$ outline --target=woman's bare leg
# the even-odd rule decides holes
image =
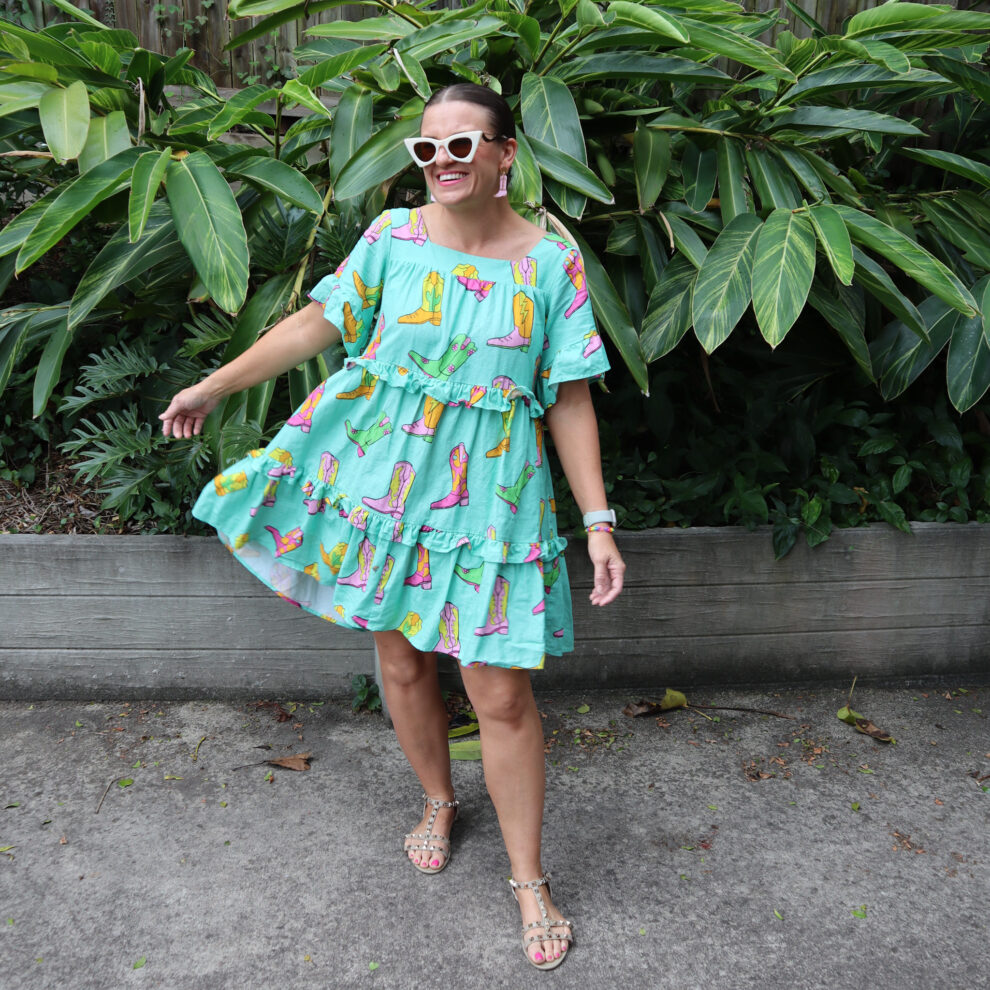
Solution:
[[[439,687],[435,654],[419,651],[398,631],[374,632],[381,667],[383,691],[400,746],[428,796],[450,802],[454,797],[449,756],[447,714]],[[445,859],[443,852],[410,850],[409,856],[413,863],[440,867]],[[454,809],[440,808],[432,827],[435,834],[449,836],[455,813]],[[423,834],[432,810],[428,808],[420,823],[410,831]]]
[[[495,807],[509,859],[513,878],[519,881],[530,881],[542,876],[541,835],[545,790],[545,762],[543,727],[533,694],[528,671],[489,667],[461,668],[461,675],[468,695],[479,720],[484,771],[487,788]],[[524,925],[542,919],[534,893],[529,890],[519,890],[517,894]],[[536,961],[554,958],[566,949],[566,942],[548,941],[532,943],[528,952]],[[562,917],[554,907],[544,886],[540,889],[550,917]],[[553,930],[562,935],[568,932],[563,925]],[[530,934],[541,934],[535,928]]]

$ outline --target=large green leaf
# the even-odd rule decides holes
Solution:
[[[964,412],[980,400],[990,386],[990,346],[984,333],[982,317],[977,316],[959,318],[953,329],[949,347],[946,369],[947,388],[950,400],[959,412]],[[981,297],[990,284],[990,277],[984,277],[973,289],[974,296]]]
[[[990,101],[990,79],[981,61],[973,65],[950,57],[928,55],[925,60],[928,66],[936,72],[955,83],[966,93],[975,95],[986,103]]]
[[[627,24],[644,29],[663,38],[669,39],[687,45],[690,40],[689,34],[680,24],[676,18],[663,14],[644,4],[628,2],[624,0],[612,0],[608,6],[608,12],[614,14],[614,24]]]
[[[432,92],[425,72],[419,61],[407,52],[402,54],[397,48],[392,50],[392,56],[416,93],[425,100],[429,99]]]
[[[817,278],[813,281],[808,299],[809,305],[817,311],[838,334],[856,363],[871,381],[875,380],[869,348],[864,332],[865,312],[861,292],[830,279]]]
[[[95,18],[89,13],[80,9],[67,0],[48,0],[52,5],[74,19],[81,21],[89,26],[97,28],[103,31],[107,30],[107,26]]]
[[[243,304],[247,293],[248,269],[248,249],[247,238],[240,210],[229,186],[208,155],[201,151],[170,163],[166,180],[167,196],[179,238],[213,299],[227,313],[236,313]]]
[[[251,6],[270,6],[274,8],[273,12],[266,16],[262,14],[246,14],[234,13],[235,6],[239,11],[244,4],[233,1],[228,4],[226,13],[231,17],[261,17],[251,27],[236,34],[232,31],[230,40],[224,45],[223,50],[228,51],[274,33],[283,24],[304,19],[326,10],[350,4],[355,0],[309,0],[305,3],[298,0],[264,0],[259,4],[250,3]]]
[[[972,11],[959,11],[950,9],[947,5],[934,5],[918,3],[898,2],[889,3],[855,14],[846,25],[845,37],[853,38],[880,33],[923,29],[943,31],[966,31],[971,30],[990,31],[990,15]]]
[[[649,385],[648,375],[638,335],[630,320],[628,311],[598,258],[579,234],[575,233],[574,239],[582,254],[591,299],[595,315],[616,347],[637,384],[644,393],[648,395]]]
[[[801,204],[800,192],[790,172],[784,170],[770,150],[753,145],[745,150],[745,156],[751,181],[758,196],[763,210],[778,208],[797,209]]]
[[[207,139],[212,141],[244,121],[258,105],[275,97],[277,90],[257,83],[239,91],[224,103],[220,111],[212,118],[207,129]]]
[[[419,133],[420,121],[417,117],[407,117],[391,122],[366,141],[340,172],[334,191],[334,200],[343,200],[360,195],[390,179],[411,162],[403,142],[405,138],[414,136]]]
[[[906,73],[893,72],[885,67],[873,64],[846,64],[811,72],[800,79],[798,83],[788,89],[780,101],[784,105],[799,98],[804,100],[826,93],[895,87],[900,88],[918,87],[941,88],[945,85],[943,78],[936,73],[921,69],[914,69]]]
[[[752,273],[752,293],[754,313],[763,336],[773,348],[779,345],[804,308],[814,275],[815,263],[815,233],[807,214],[779,208],[772,212],[765,222],[758,238]]]
[[[242,178],[273,192],[283,200],[301,207],[320,216],[324,211],[322,198],[305,175],[285,162],[262,155],[255,155],[227,168],[227,174]]]
[[[316,95],[310,88],[296,79],[291,79],[282,84],[281,95],[284,105],[290,105],[297,104],[305,107],[313,112],[327,117],[331,117],[331,111]]]
[[[60,315],[58,321],[53,327],[37,365],[33,387],[32,415],[36,418],[44,411],[53,390],[60,378],[62,365],[65,354],[72,340],[72,334],[67,323],[67,307],[60,307]]]
[[[832,202],[826,183],[822,179],[820,173],[811,163],[808,152],[789,147],[778,142],[774,147],[775,153],[789,168],[801,187],[805,189],[815,201],[826,203]],[[850,181],[841,177],[846,183]]]
[[[336,79],[375,58],[387,50],[387,46],[380,45],[359,46],[334,56],[327,58],[300,74],[298,82],[311,87],[317,87]]]
[[[140,239],[171,157],[171,149],[166,148],[159,152],[147,152],[141,155],[135,164],[132,175],[128,214],[129,220],[129,238],[132,243]]]
[[[940,261],[901,232],[870,215],[841,204],[835,207],[844,221],[852,239],[884,256],[917,282],[967,316],[975,315],[979,309],[971,294],[954,274]]]
[[[77,80],[65,88],[52,88],[41,97],[39,104],[40,120],[45,139],[56,161],[63,164],[70,159],[76,158],[84,147],[90,124],[90,114],[88,92],[85,83]]]
[[[122,226],[111,238],[88,267],[77,285],[69,307],[68,324],[70,331],[80,324],[108,293],[132,278],[184,253],[181,247],[168,204],[161,200],[150,205],[149,216],[140,240],[131,242],[129,225]]]
[[[860,285],[916,334],[926,340],[927,333],[925,322],[912,302],[901,293],[885,270],[875,261],[858,247],[853,246],[853,255],[855,266],[854,283]]]
[[[373,98],[370,91],[355,84],[350,86],[342,93],[334,114],[330,146],[330,177],[336,179],[344,167],[356,153],[358,149],[372,137],[372,124]]]
[[[54,201],[76,180],[70,180],[53,189],[51,189],[20,212],[0,232],[0,257],[3,257],[20,248]]]
[[[757,215],[744,212],[727,224],[709,251],[699,272],[693,295],[692,314],[695,334],[707,353],[711,354],[729,335],[748,307],[752,296],[752,272],[757,240],[763,225]]]
[[[127,186],[133,166],[140,153],[137,149],[128,148],[84,173],[61,192],[44,213],[44,221],[39,221],[24,241],[17,258],[16,271],[21,272],[39,259],[80,222],[96,205]]]
[[[723,223],[727,224],[736,216],[749,211],[749,206],[744,179],[745,162],[742,142],[726,138],[718,142],[716,147],[719,201]]]
[[[920,162],[957,174],[973,181],[985,187],[990,187],[990,167],[967,157],[950,152],[937,150],[898,148],[899,153]]]
[[[680,24],[690,32],[692,46],[731,59],[785,82],[797,82],[797,76],[778,59],[776,50],[712,21],[705,22],[685,17],[680,19]]]
[[[664,356],[674,348],[692,325],[692,295],[698,271],[684,255],[676,255],[667,265],[650,296],[649,303],[643,319],[641,333],[641,344],[646,361],[651,362]]]
[[[582,203],[585,196],[606,204],[614,204],[614,199],[610,191],[587,166],[569,155],[527,133],[527,139],[539,164],[542,171],[546,176],[551,177],[582,194]]]
[[[706,208],[713,195],[717,178],[717,157],[715,149],[703,149],[690,139],[686,144],[682,157],[681,167],[684,186],[684,199],[690,209],[696,212],[701,212]]]
[[[559,150],[582,166],[587,166],[587,154],[581,124],[573,98],[567,86],[558,79],[539,76],[529,71],[523,76],[520,92],[520,109],[525,132],[544,172],[552,176],[554,172],[548,172],[549,158],[542,150],[542,145]],[[577,192],[574,178],[579,175],[578,182],[587,177],[571,168],[568,174],[559,176],[565,187],[554,188],[553,183],[548,184],[549,190],[564,211],[572,217],[580,217],[586,205],[585,195],[590,195],[607,203],[613,202],[611,194],[603,184],[607,199],[585,191],[584,196]],[[589,172],[591,179],[597,182],[594,176]]]
[[[407,54],[420,62],[445,51],[453,51],[462,47],[467,43],[490,36],[504,29],[503,21],[496,17],[483,17],[476,21],[465,16],[462,10],[461,19],[428,25],[407,35],[394,46],[396,51],[402,53],[403,60]],[[539,24],[531,18],[521,18],[522,21],[530,21]]]
[[[788,128],[831,128],[843,130],[858,130],[907,136],[921,136],[925,133],[909,122],[896,117],[868,110],[817,106],[804,106],[772,118],[773,129]]]
[[[918,337],[913,329],[899,320],[889,324],[873,346],[874,364],[879,373],[883,398],[889,400],[899,395],[909,387],[947,344],[957,323],[965,317],[941,300],[933,296],[928,298],[920,305],[918,312],[925,326],[926,338]]]
[[[555,74],[570,85],[594,79],[640,80],[645,79],[663,80],[675,83],[706,85],[732,84],[732,78],[717,68],[675,56],[664,56],[635,52],[620,52],[593,55],[571,59],[554,68]]]
[[[538,207],[543,201],[543,186],[539,164],[526,137],[521,132],[517,132],[518,149],[512,168],[512,177],[509,187],[509,195],[512,202],[517,205],[530,204]]]
[[[839,281],[846,285],[851,285],[854,273],[854,265],[851,240],[841,216],[831,205],[820,204],[810,208],[809,214],[819,243]]]
[[[669,169],[671,158],[670,137],[667,132],[650,129],[639,122],[635,132],[633,144],[633,161],[639,210],[646,211],[653,206],[660,193]]]
[[[395,16],[388,15],[368,18],[358,21],[348,21],[342,20],[313,25],[305,30],[310,37],[326,37],[345,38],[350,40],[379,42],[389,40],[397,40],[405,37],[418,28],[414,25]]]
[[[691,226],[681,217],[671,214],[664,217],[670,229],[677,251],[687,259],[695,269],[700,269],[707,255],[707,249],[704,243]]]
[[[637,241],[646,291],[651,293],[667,263],[667,253],[661,241],[655,224],[651,218],[637,216],[635,220],[637,228]]]
[[[81,174],[131,147],[131,137],[125,114],[121,111],[114,111],[103,117],[93,117],[89,124],[85,145],[77,157]]]

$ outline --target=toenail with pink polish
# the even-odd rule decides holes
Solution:
[[[538,962],[540,962],[544,961],[544,957],[542,953],[538,952],[534,955],[534,959]]]

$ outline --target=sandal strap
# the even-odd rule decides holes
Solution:
[[[510,877],[509,880],[510,886],[515,889],[532,889],[535,891],[539,886],[548,885],[551,878],[549,871],[546,871],[542,876],[535,880],[529,881],[517,881]]]

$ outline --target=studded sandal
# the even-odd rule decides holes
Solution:
[[[523,952],[528,962],[537,968],[543,970],[552,970],[562,963],[567,954],[567,950],[573,942],[573,924],[564,918],[550,919],[539,887],[546,886],[548,895],[552,897],[549,883],[550,877],[548,872],[536,880],[520,882],[510,878],[509,882],[518,903],[518,896],[514,892],[519,889],[532,889],[542,916],[542,920],[524,925],[522,929]],[[528,948],[535,942],[545,941],[564,942],[565,946],[559,957],[538,962],[529,955]],[[567,934],[555,934],[550,930],[555,927],[567,927]],[[529,934],[532,930],[538,928],[544,930],[542,935]]]
[[[428,820],[425,833],[410,833],[405,835],[405,840],[418,840],[415,844],[404,846],[404,852],[417,851],[440,852],[445,858],[439,867],[424,866],[413,863],[417,870],[425,874],[435,874],[440,872],[449,864],[451,857],[450,837],[433,833],[433,827],[440,808],[455,808],[455,822],[460,803],[456,800],[447,802],[437,798],[431,798],[423,794],[424,811],[426,804],[433,808]]]

